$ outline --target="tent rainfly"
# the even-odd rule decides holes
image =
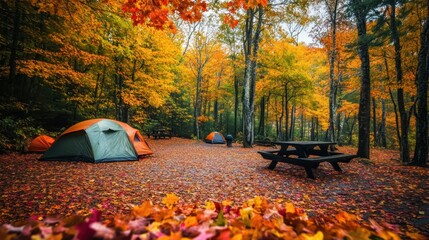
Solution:
[[[218,144],[223,144],[225,143],[225,139],[223,135],[221,133],[217,132],[211,132],[211,133],[207,135],[204,141],[207,143]]]
[[[28,151],[31,152],[40,152],[40,153],[44,152],[50,148],[55,141],[55,139],[49,136],[45,135],[39,135],[31,141],[28,147]]]
[[[113,120],[105,119],[91,119],[75,124],[62,133],[48,151],[47,150],[40,160],[45,160],[84,161],[97,163],[104,162],[117,161],[138,160],[138,155],[147,155],[153,153],[136,129],[134,129],[127,124]],[[136,149],[135,142],[141,142],[136,145],[142,149]]]

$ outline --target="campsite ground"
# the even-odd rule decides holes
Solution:
[[[268,161],[263,159],[256,151],[268,148],[257,146],[251,149],[245,149],[238,145],[228,148],[224,145],[213,145],[186,139],[173,138],[147,141],[154,152],[154,156],[137,161],[94,164],[79,162],[44,162],[36,160],[41,155],[33,154],[13,154],[0,156],[0,224],[52,215],[65,216],[75,214],[85,214],[92,208],[102,209],[106,218],[118,214],[129,213],[132,206],[140,204],[148,198],[158,205],[167,193],[175,193],[183,203],[195,203],[203,205],[206,200],[220,201],[231,200],[234,205],[240,205],[247,200],[257,195],[266,197],[270,201],[289,201],[302,208],[311,216],[329,216],[342,210],[358,215],[365,221],[371,219],[396,225],[403,231],[419,232],[429,237],[429,187],[428,183],[429,169],[399,165],[397,151],[372,149],[371,160],[357,159],[348,164],[341,165],[344,171],[340,173],[333,170],[329,164],[323,163],[316,172],[316,180],[306,178],[304,168],[281,163],[273,171],[267,169]],[[341,152],[355,153],[355,149],[340,147]]]

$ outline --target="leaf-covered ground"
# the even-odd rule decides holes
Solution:
[[[292,202],[296,207],[303,208],[310,217],[324,216],[329,217],[341,211],[355,214],[364,221],[371,219],[396,225],[404,233],[413,231],[429,237],[429,169],[415,167],[403,166],[398,162],[398,152],[372,149],[371,160],[355,159],[350,163],[341,165],[343,172],[335,172],[328,163],[323,163],[315,173],[317,180],[307,179],[303,168],[279,162],[275,170],[267,170],[269,161],[263,159],[256,151],[269,148],[257,146],[251,149],[245,149],[238,145],[228,149],[225,145],[213,145],[186,139],[173,138],[164,140],[147,140],[156,155],[136,161],[95,164],[79,162],[44,162],[36,160],[41,155],[33,154],[0,155],[0,224],[26,220],[30,218],[39,219],[52,215],[58,216],[85,215],[95,208],[101,210],[105,219],[118,214],[129,214],[135,205],[139,205],[149,198],[155,204],[162,205],[162,200],[168,192],[177,195],[183,203],[195,203],[202,206],[209,200],[220,202],[224,200],[231,200],[233,205],[239,205],[256,196],[262,196],[273,202]],[[354,153],[355,149],[339,147],[342,152]]]

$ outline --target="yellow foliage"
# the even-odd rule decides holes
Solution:
[[[212,201],[206,201],[205,209],[210,210],[216,210],[216,207],[214,202]]]
[[[153,210],[153,206],[151,201],[147,200],[140,206],[135,206],[132,211],[132,214],[135,216],[145,217],[149,216],[152,212]]]
[[[179,199],[174,193],[170,194],[167,194],[166,197],[163,198],[162,203],[166,205],[167,207],[167,208],[171,209],[178,203]]]
[[[184,222],[185,223],[185,227],[189,228],[187,227],[189,227],[198,225],[198,221],[196,217],[194,216],[190,216],[186,218]]]
[[[307,234],[304,233],[299,236],[298,239],[303,240],[323,240],[324,238],[323,232],[319,231],[317,233],[313,235]]]

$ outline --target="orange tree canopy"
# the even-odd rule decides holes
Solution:
[[[44,152],[51,147],[55,140],[55,139],[46,135],[39,135],[31,141],[30,145],[28,147],[28,151],[33,152]]]

